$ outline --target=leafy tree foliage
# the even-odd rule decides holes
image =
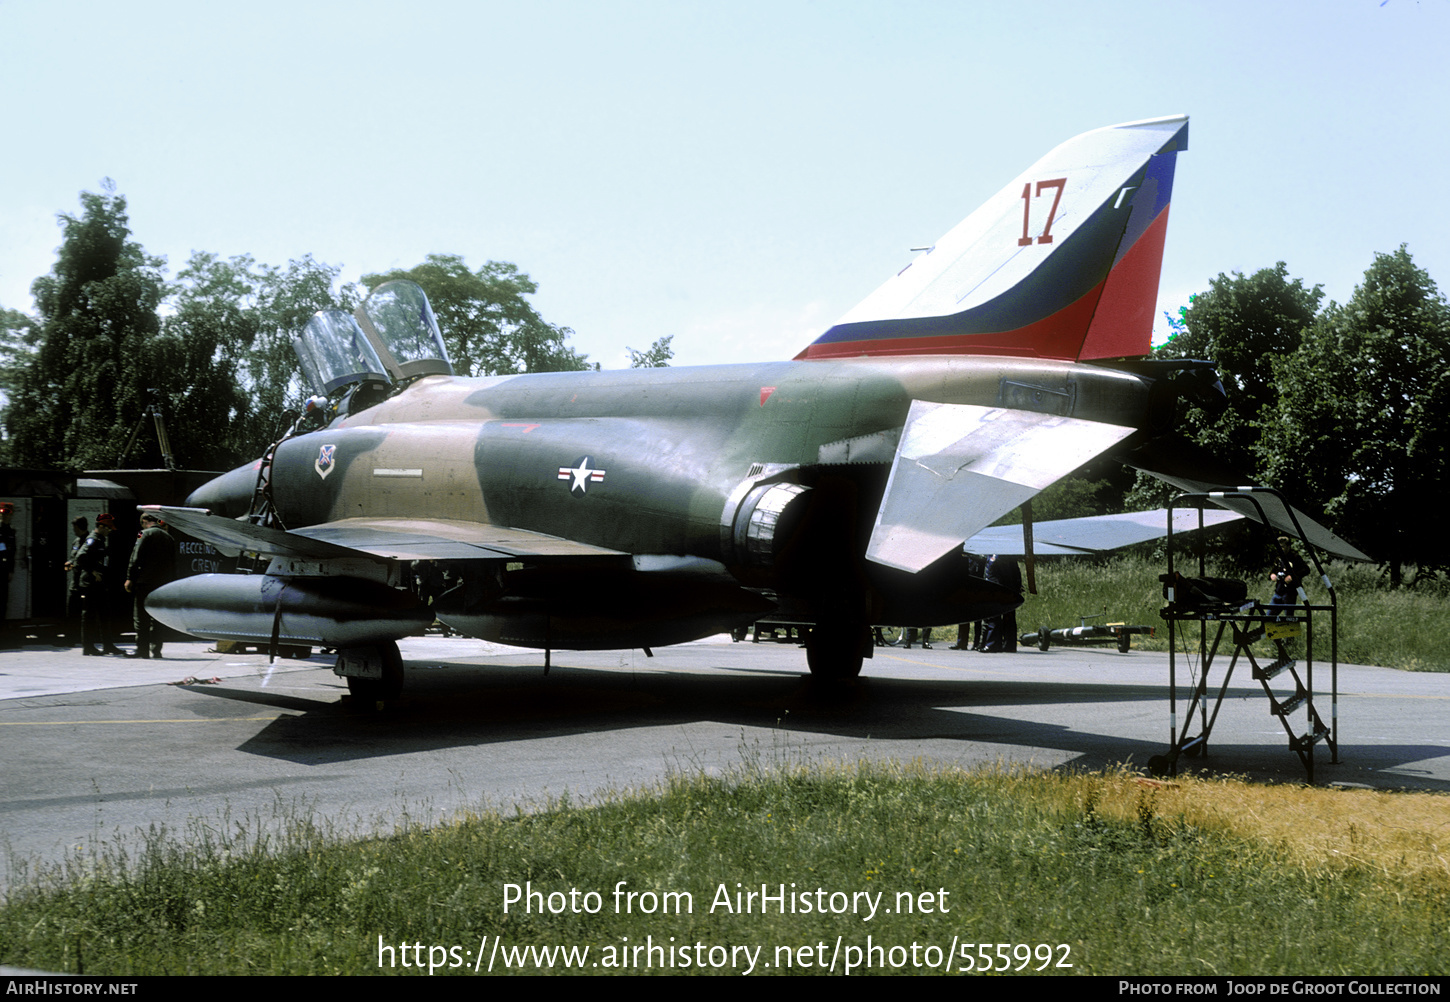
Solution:
[[[23,374],[33,358],[36,320],[22,312],[0,306],[0,464],[10,465],[10,441],[5,429],[4,412],[14,397]]]
[[[626,348],[630,356],[630,368],[669,367],[669,361],[674,355],[672,347],[673,334],[658,338],[648,349],[642,352],[632,348]]]
[[[19,377],[34,352],[34,347],[36,320],[20,311],[0,306],[0,391],[12,392]]]
[[[1322,286],[1306,287],[1300,278],[1290,280],[1284,261],[1246,277],[1240,272],[1222,273],[1210,281],[1208,290],[1190,297],[1189,305],[1168,321],[1177,333],[1153,353],[1156,359],[1192,358],[1216,360],[1229,405],[1219,414],[1211,414],[1195,404],[1187,405],[1178,430],[1248,477],[1255,474],[1262,412],[1278,400],[1272,361],[1297,350],[1304,330],[1315,320],[1323,294]],[[1126,493],[1121,511],[1162,507],[1178,490],[1146,474],[1138,474],[1134,485]]]
[[[173,310],[163,326],[168,355],[180,375],[178,389],[195,388],[172,399],[178,423],[211,421],[214,448],[220,455],[212,464],[229,465],[260,452],[286,429],[305,395],[291,341],[318,309],[351,309],[360,300],[361,290],[354,286],[336,287],[340,268],[318,262],[309,255],[282,268],[259,264],[247,254],[223,260],[213,254],[196,252],[177,277],[168,302]]]
[[[1403,244],[1394,254],[1379,254],[1346,305],[1331,304],[1306,333],[1298,350],[1273,364],[1279,404],[1264,423],[1260,454],[1270,479],[1283,489],[1323,507],[1338,532],[1390,566],[1392,583],[1399,584],[1402,562],[1450,563],[1450,549],[1427,517],[1435,514],[1448,486],[1445,430],[1450,427],[1450,308],[1427,273],[1415,265]]]
[[[1300,344],[1301,332],[1313,322],[1323,295],[1322,286],[1306,288],[1301,279],[1289,279],[1286,263],[1280,261],[1247,277],[1237,271],[1230,276],[1221,273],[1210,282],[1209,290],[1191,297],[1190,305],[1182,312],[1183,333],[1156,350],[1155,358],[1207,358],[1216,361],[1228,399],[1228,409],[1213,417],[1196,406],[1189,406],[1181,430],[1226,462],[1247,473],[1253,471],[1260,413],[1278,399],[1274,383],[1273,359],[1293,353]]]
[[[422,264],[410,269],[362,276],[363,283],[371,288],[388,281],[403,279],[414,281],[425,291],[440,324],[455,373],[472,376],[589,369],[586,357],[566,345],[573,330],[545,323],[525,297],[537,292],[537,284],[512,263],[491,261],[470,272],[461,256],[430,254]]]
[[[276,437],[302,396],[291,339],[317,308],[350,308],[361,297],[355,287],[334,291],[339,269],[305,257],[282,268],[260,265],[246,255],[223,261],[213,254],[195,253],[172,285],[163,281],[161,259],[148,257],[130,237],[125,201],[107,180],[102,194],[82,193],[80,216],[61,215],[63,239],[53,271],[32,285],[39,315],[35,321],[8,310],[3,319],[7,331],[21,330],[37,344],[30,353],[14,347],[15,334],[0,342],[0,378],[11,401],[5,415],[12,464],[78,469],[161,464],[159,448],[147,426],[128,455],[121,454],[149,404],[159,403],[179,466],[225,468],[257,454]]]
[[[147,381],[145,347],[158,330],[157,308],[163,296],[162,260],[146,256],[139,245],[129,240],[125,201],[107,178],[101,194],[82,192],[80,216],[60,215],[63,239],[53,272],[31,285],[38,312],[38,348],[18,378],[6,416],[12,460],[17,465],[99,467],[112,465],[132,425],[144,411]]]
[[[38,317],[0,309],[0,391],[10,403],[4,414],[8,463],[92,469],[120,464],[160,465],[159,448],[147,430],[127,457],[120,453],[149,404],[158,403],[167,422],[176,460],[183,466],[224,468],[258,454],[283,431],[305,395],[292,342],[317,309],[353,309],[366,291],[360,286],[338,286],[339,268],[305,257],[276,268],[244,255],[226,258],[195,252],[170,285],[163,280],[164,261],[148,256],[131,238],[125,202],[107,178],[101,194],[82,192],[80,214],[59,216],[64,236],[53,270],[32,285]],[[586,360],[566,344],[570,329],[546,324],[526,299],[537,286],[513,264],[491,261],[472,273],[457,256],[433,255],[412,271],[366,276],[370,284],[406,277],[423,285],[438,315],[458,372],[469,375],[587,368]],[[649,355],[662,365],[670,356],[667,337],[654,345]]]

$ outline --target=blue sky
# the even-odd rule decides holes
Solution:
[[[608,367],[625,365],[624,349],[674,334],[677,365],[787,358],[1047,150],[1088,128],[1182,112],[1191,115],[1190,150],[1179,158],[1159,302],[1173,310],[1218,273],[1288,263],[1289,271],[1344,301],[1374,256],[1403,244],[1440,284],[1450,283],[1450,196],[1444,188],[1450,1],[1016,3],[451,3],[197,3],[0,0],[0,305],[30,310],[29,283],[50,269],[60,235],[54,219],[109,175],[128,200],[134,238],[178,268],[193,249],[281,264],[307,253],[345,268],[344,277],[418,263],[430,252],[515,262],[540,284],[535,303],[547,320],[575,328],[574,345]]]

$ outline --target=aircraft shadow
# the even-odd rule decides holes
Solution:
[[[769,668],[709,672],[690,669],[555,667],[547,677],[536,665],[447,665],[409,668],[405,697],[381,713],[349,704],[231,687],[197,687],[192,693],[301,712],[271,721],[238,748],[248,753],[313,766],[403,754],[659,727],[679,728],[702,723],[772,729],[805,745],[870,740],[877,748],[888,742],[958,742],[967,745],[1005,746],[1002,759],[1018,758],[1009,749],[1043,749],[1072,756],[1067,768],[1101,768],[1125,762],[1143,765],[1167,748],[1166,686],[960,677],[920,679],[865,675],[855,686],[825,688],[801,673]],[[1414,765],[1445,754],[1441,744],[1405,744],[1342,748],[1343,762],[1331,765],[1327,747],[1316,748],[1316,781],[1450,791],[1450,783]],[[1302,783],[1305,770],[1282,736],[1270,735],[1261,743],[1214,741],[1207,758],[1180,758],[1179,771],[1240,774],[1259,779]],[[1157,703],[1151,723],[1144,725],[1141,710],[1113,709],[1127,703]],[[1140,737],[1109,733],[1112,716],[1137,718],[1123,727]],[[1263,698],[1257,687],[1233,687],[1228,695]],[[1226,702],[1224,715],[1239,712]]]

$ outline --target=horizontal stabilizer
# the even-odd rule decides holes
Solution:
[[[969,405],[939,404],[914,400],[901,436],[867,550],[870,561],[915,573],[949,552],[1007,512],[1133,433],[1132,428],[1034,412]]]
[[[1245,486],[1257,486],[1250,480],[1237,474],[1202,447],[1181,436],[1172,436],[1151,441],[1122,458],[1126,464],[1160,479],[1187,493],[1209,493],[1238,490]],[[1255,495],[1263,511],[1263,518],[1253,503],[1243,498],[1213,498],[1214,503],[1254,520],[1267,523],[1281,532],[1296,538],[1295,518],[1309,543],[1322,551],[1349,559],[1369,561],[1370,557],[1315,520],[1271,494]]]
[[[390,518],[350,518],[290,531],[264,527],[211,514],[203,509],[161,507],[150,509],[159,511],[169,524],[233,557],[243,551],[293,559],[322,560],[364,556],[396,560],[436,560],[611,557],[623,555],[617,551],[531,531],[455,520]]]
[[[1130,545],[1166,537],[1168,509],[1155,510],[1036,522],[1033,527],[1033,552],[1037,555],[1084,555],[1114,550]],[[967,540],[965,549],[971,553],[1022,556],[1026,553],[1023,525],[991,526]],[[1193,509],[1175,509],[1173,530],[1175,534],[1196,531],[1199,527],[1198,511]],[[1242,514],[1207,508],[1203,513],[1203,527],[1207,529],[1241,519]]]

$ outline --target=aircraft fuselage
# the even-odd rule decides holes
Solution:
[[[840,467],[872,467],[881,479],[912,400],[1032,410],[1136,427],[1146,422],[1149,380],[1093,365],[1007,358],[920,357],[542,374],[474,379],[429,376],[377,407],[280,445],[273,468],[274,499],[281,522],[291,529],[350,517],[397,516],[461,519],[536,530],[635,554],[680,554],[730,562],[721,527],[728,500],[756,467],[789,469],[791,479],[818,477]]]
[[[1151,380],[1094,365],[1026,359],[930,356],[525,375],[476,379],[428,376],[376,407],[280,444],[271,471],[273,503],[280,524],[292,530],[353,518],[443,519],[503,526],[555,536],[633,556],[634,564],[531,561],[450,565],[449,591],[435,601],[440,617],[465,633],[534,646],[601,647],[664,645],[749,622],[766,614],[819,623],[848,608],[852,620],[909,624],[956,622],[998,613],[1021,602],[972,577],[955,556],[914,575],[866,561],[865,548],[912,401],[1031,411],[1132,427],[1148,422]]]

